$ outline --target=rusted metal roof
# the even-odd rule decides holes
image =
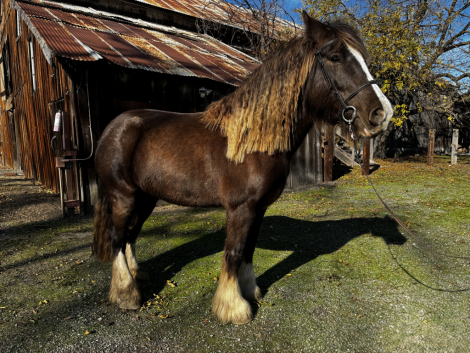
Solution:
[[[39,42],[47,60],[51,63],[54,56],[69,58],[73,60],[92,61],[106,59],[115,64],[134,69],[141,69],[175,75],[206,78],[237,86],[260,64],[257,60],[211,37],[122,16],[77,6],[54,2],[54,8],[12,0],[11,4],[19,13]]]
[[[198,18],[220,23],[230,26],[242,28],[255,32],[258,30],[256,21],[253,21],[253,15],[251,11],[223,0],[135,0],[138,2],[172,11],[181,13]],[[288,30],[293,33],[300,27],[291,22],[276,16],[268,22],[273,27],[271,33],[284,32]]]

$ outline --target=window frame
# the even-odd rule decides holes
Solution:
[[[31,36],[28,40],[28,44],[29,64],[30,71],[31,85],[31,89],[33,94],[35,93],[37,89],[36,80],[37,72],[36,74],[35,61],[35,53],[34,48],[33,37]]]
[[[21,17],[19,12],[20,11],[16,10],[16,37],[17,39],[21,37],[22,33],[21,21]]]

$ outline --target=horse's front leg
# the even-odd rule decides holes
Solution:
[[[256,283],[256,276],[253,267],[253,256],[261,224],[266,210],[261,210],[256,213],[256,217],[250,227],[249,234],[246,240],[245,245],[242,262],[238,272],[238,281],[243,297],[249,301],[253,302],[257,302],[261,300],[262,296],[261,290],[259,288]]]
[[[245,259],[245,247],[256,219],[256,212],[246,205],[242,205],[234,210],[227,210],[227,235],[219,283],[213,302],[213,311],[218,317],[220,321],[224,324],[231,322],[235,324],[243,324],[252,320],[252,312],[250,304],[244,297],[256,300],[258,295],[255,293],[260,293],[256,285],[254,274],[250,261],[249,265]]]

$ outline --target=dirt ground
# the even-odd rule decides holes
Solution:
[[[429,256],[410,241],[405,242],[398,226],[388,217],[357,168],[346,172],[335,183],[284,194],[267,212],[257,245],[255,269],[258,283],[264,294],[263,301],[254,305],[255,319],[246,325],[221,325],[211,311],[211,302],[218,283],[225,236],[225,215],[223,210],[183,208],[171,205],[158,207],[146,223],[137,244],[139,265],[150,275],[151,281],[142,285],[142,309],[128,312],[107,302],[111,268],[91,257],[92,216],[76,216],[62,221],[59,196],[20,176],[4,176],[10,170],[0,167],[0,352],[243,352],[466,352],[470,344],[468,307],[470,275],[468,262]],[[449,157],[436,158],[436,166],[428,168],[424,158],[383,162],[371,178],[394,210],[420,238],[442,252],[466,256],[470,242],[470,200],[464,191],[469,189],[470,158],[459,160],[459,166],[451,166]]]
[[[18,175],[12,176],[6,176],[5,174],[14,172],[7,168],[0,166],[0,232],[5,232],[7,228],[22,223],[26,220],[33,222],[56,219],[61,217],[60,202],[59,195],[47,190],[40,185],[31,180]]]

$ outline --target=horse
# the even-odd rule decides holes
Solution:
[[[137,285],[140,275],[135,255],[135,243],[141,228],[159,200],[179,205],[197,207],[224,207],[226,211],[226,238],[218,286],[213,299],[212,310],[222,323],[245,324],[253,319],[251,303],[261,300],[261,295],[253,268],[253,255],[262,219],[268,207],[279,198],[284,189],[289,172],[291,158],[315,123],[323,122],[342,125],[360,138],[370,138],[385,130],[393,114],[391,105],[372,77],[366,66],[367,50],[357,33],[349,25],[338,21],[326,25],[303,12],[304,33],[290,41],[284,48],[273,54],[244,82],[234,91],[220,100],[211,104],[204,112],[186,114],[153,110],[135,110],[122,113],[109,123],[103,132],[96,149],[95,164],[98,180],[98,199],[95,209],[93,252],[101,261],[112,261],[112,275],[109,297],[110,302],[124,309],[139,309],[141,298]]]

